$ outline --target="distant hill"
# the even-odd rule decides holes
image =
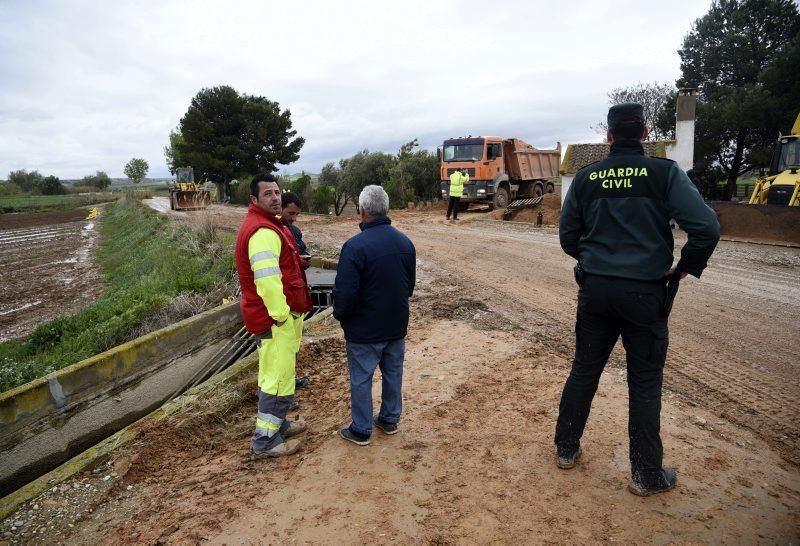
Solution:
[[[174,182],[174,178],[146,178],[138,184],[134,184],[132,180],[128,178],[111,178],[112,182],[111,187],[138,186],[144,187],[157,186],[163,186],[170,182]],[[66,179],[61,181],[64,185],[73,186],[82,182],[82,179]]]

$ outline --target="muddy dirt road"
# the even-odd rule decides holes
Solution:
[[[342,341],[334,322],[309,333],[313,342],[301,351],[297,372],[312,377],[311,387],[299,393],[300,415],[311,425],[302,454],[279,461],[250,462],[247,453],[255,406],[252,383],[243,382],[235,393],[214,397],[220,410],[171,420],[145,430],[141,441],[97,474],[81,477],[74,483],[103,491],[80,516],[61,518],[57,529],[28,539],[86,542],[240,543],[378,543],[657,542],[783,542],[800,540],[799,397],[797,333],[800,322],[800,249],[722,242],[702,280],[684,282],[673,313],[662,417],[665,463],[678,469],[679,486],[671,493],[643,499],[628,494],[627,396],[623,355],[617,348],[603,377],[584,439],[584,457],[576,470],[560,471],[554,465],[552,436],[559,396],[572,356],[576,288],[571,279],[572,261],[560,251],[556,229],[485,221],[486,214],[465,213],[458,223],[445,223],[439,210],[394,213],[395,225],[410,235],[419,250],[418,278],[408,339],[401,432],[391,437],[375,432],[371,446],[359,449],[335,436],[337,428],[348,421],[347,373]],[[318,253],[329,252],[357,230],[355,220],[300,216],[305,238]],[[216,216],[220,224],[238,226],[243,210],[226,210]],[[69,499],[71,483],[51,497]]]
[[[101,293],[100,277],[91,258],[97,243],[97,224],[101,219],[86,220],[90,208],[81,208],[72,210],[41,213],[7,214],[0,216],[0,342],[26,335],[41,323],[56,316],[70,313],[92,301]]]

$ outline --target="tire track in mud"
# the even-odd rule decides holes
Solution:
[[[690,281],[679,297],[670,326],[672,339],[665,372],[665,387],[681,394],[694,403],[708,407],[761,435],[777,447],[787,461],[800,465],[797,423],[800,417],[794,402],[800,398],[800,388],[797,381],[797,353],[785,335],[776,348],[773,324],[797,324],[800,281],[796,266],[771,265],[775,262],[792,264],[798,251],[751,245],[743,251],[738,242],[736,246],[722,245],[700,282]],[[556,233],[537,233],[531,237],[526,229],[513,227],[514,234],[496,233],[506,227],[481,223],[478,228],[468,224],[459,226],[462,232],[459,237],[446,237],[447,253],[440,251],[448,226],[408,226],[424,233],[424,248],[432,254],[437,265],[461,280],[461,292],[512,318],[529,337],[569,361],[574,351],[573,328],[576,290],[566,270],[561,278],[553,276],[563,260]],[[549,279],[548,289],[525,287],[521,281],[527,277]],[[624,355],[618,345],[609,362],[610,367],[625,368]],[[676,250],[684,243],[686,237],[676,238]],[[546,251],[538,241],[551,238]],[[502,244],[491,243],[499,238]]]

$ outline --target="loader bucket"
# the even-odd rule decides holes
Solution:
[[[199,190],[197,191],[173,191],[171,194],[172,203],[174,210],[195,210],[207,208],[211,203],[211,198],[210,193],[206,190]]]
[[[749,205],[726,202],[714,202],[709,203],[717,213],[723,239],[727,239],[760,242],[767,242],[800,246],[800,207],[791,207],[776,205]]]

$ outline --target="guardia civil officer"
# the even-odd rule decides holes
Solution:
[[[575,274],[579,284],[576,330],[576,350],[571,371],[563,389],[555,435],[557,466],[566,469],[574,467],[581,453],[580,442],[602,371],[617,340],[621,335],[626,353],[629,396],[629,452],[632,476],[628,489],[635,494],[644,496],[672,489],[676,483],[676,470],[662,467],[663,450],[660,435],[660,417],[663,371],[668,343],[668,314],[670,306],[667,281],[675,282],[689,274],[699,278],[719,239],[719,224],[713,210],[707,206],[688,177],[673,161],[645,156],[641,141],[648,136],[641,104],[627,103],[614,106],[608,112],[608,140],[611,144],[608,158],[583,168],[576,175],[563,204],[560,222],[560,240],[563,250],[578,261]],[[673,217],[689,235],[678,263],[673,267],[673,238],[669,222]]]

